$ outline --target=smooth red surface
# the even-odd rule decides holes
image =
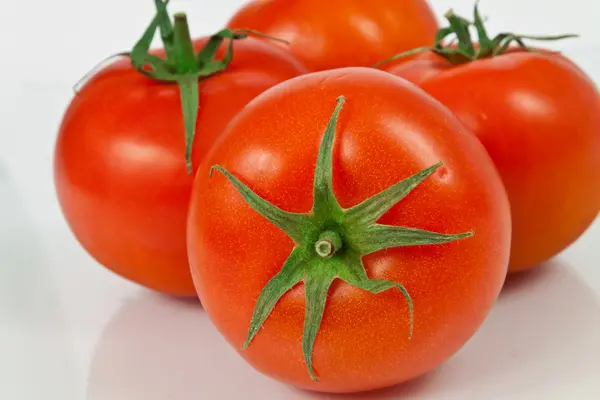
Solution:
[[[352,392],[391,386],[429,371],[451,356],[475,333],[493,305],[505,279],[509,255],[510,219],[507,197],[496,170],[480,142],[461,125],[449,111],[419,89],[387,73],[368,68],[349,68],[309,74],[280,84],[255,99],[232,122],[199,169],[193,190],[188,229],[188,246],[193,278],[204,306],[215,325],[250,364],[267,375],[299,387],[328,392]],[[330,291],[322,326],[316,340],[313,361],[320,384],[311,381],[302,357],[301,342],[305,303],[302,283],[282,298],[248,349],[242,350],[257,297],[269,279],[279,271],[294,245],[290,238],[250,208],[226,178],[217,173],[209,180],[209,166],[221,164],[268,201],[289,212],[309,212],[313,202],[312,190],[318,147],[339,95],[348,99],[341,113],[333,151],[334,192],[344,208],[350,207],[415,173],[442,160],[445,165],[380,219],[381,223],[420,228],[445,233],[476,232],[473,238],[442,245],[389,249],[364,257],[369,277],[390,279],[404,284],[415,302],[414,337],[409,341],[409,314],[406,301],[397,290],[375,295],[336,281]]]
[[[371,66],[380,61],[400,52],[427,45],[433,42],[439,27],[434,14],[426,0],[255,0],[249,2],[235,14],[227,25],[233,28],[251,28],[287,40],[290,44],[291,51],[313,71],[354,66]]]
[[[185,225],[193,177],[187,174],[184,155],[184,128],[178,86],[149,80],[133,70],[128,60],[121,60],[100,71],[78,93],[67,110],[59,132],[55,156],[55,181],[62,210],[76,237],[92,256],[111,270],[137,283],[168,294],[188,296],[195,295],[186,254]],[[196,167],[225,126],[247,102],[266,89],[280,82],[305,72],[304,67],[287,52],[279,47],[250,37],[234,44],[234,60],[225,71],[202,81],[200,85],[200,105],[193,156]],[[202,38],[194,43],[199,49],[207,40]]]
[[[386,70],[418,85],[449,108],[482,141],[495,163],[503,179],[511,202],[513,230],[510,270],[514,272],[532,268],[554,256],[576,240],[591,224],[600,210],[600,98],[595,85],[576,65],[561,55],[532,53],[513,49],[508,53],[494,58],[477,61],[455,67],[439,57],[426,54],[411,63],[385,66]]]

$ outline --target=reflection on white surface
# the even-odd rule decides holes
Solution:
[[[6,169],[0,163],[0,398],[8,400],[35,399],[56,399],[67,400],[76,399],[77,383],[73,349],[67,336],[65,317],[61,311],[59,298],[52,278],[43,267],[45,261],[40,251],[40,242],[34,229],[22,207],[21,201]]]
[[[87,391],[89,400],[126,400],[141,399],[145,400],[230,399],[264,399],[266,395],[274,399],[296,399],[290,388],[264,377],[249,367],[224,340],[213,326],[198,302],[190,300],[176,300],[144,291],[140,296],[127,302],[108,324],[106,329],[95,349],[90,368]]]
[[[407,398],[444,399],[498,399],[533,398],[527,395],[535,392],[534,398],[589,398],[595,389],[600,394],[600,384],[594,371],[600,370],[600,300],[571,267],[556,261],[537,271],[510,279],[497,305],[480,331],[458,354],[442,367],[430,374],[403,385],[375,392],[342,396],[306,392],[287,387],[257,373],[240,358],[218,333],[198,303],[174,300],[146,292],[123,306],[108,325],[95,350],[89,374],[88,400],[119,400],[142,399],[146,400],[231,399],[390,399]]]
[[[556,260],[533,272],[509,278],[497,304],[479,333],[445,366],[430,387],[441,394],[437,398],[491,398],[505,399],[544,398],[569,398],[582,399],[595,398],[600,392],[600,383],[597,378],[597,373],[600,369],[600,300],[597,295],[580,277],[571,265]]]

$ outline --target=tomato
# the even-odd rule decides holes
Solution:
[[[287,40],[290,44],[291,51],[313,71],[352,66],[370,66],[386,57],[390,57],[397,52],[429,44],[434,40],[438,25],[435,15],[426,0],[326,0],[256,0],[250,2],[237,12],[227,25],[233,28],[251,28]]]
[[[121,59],[111,64],[94,75],[76,95],[67,109],[59,131],[55,152],[55,181],[59,201],[67,221],[79,242],[96,260],[119,275],[152,289],[172,295],[195,296],[187,259],[185,234],[187,210],[194,175],[187,172],[185,158],[184,121],[178,85],[155,81],[140,74],[128,59]],[[231,118],[252,99],[267,88],[305,72],[304,67],[286,51],[271,43],[253,38],[247,38],[233,43],[233,59],[224,71],[199,81],[199,108],[196,126],[197,135],[193,145],[193,165],[198,164]],[[194,47],[196,51],[204,48],[209,38],[195,40]],[[227,47],[223,42],[217,54],[219,58],[224,56]],[[165,57],[165,50],[154,50],[153,55]]]
[[[252,366],[265,374],[298,387],[327,392],[354,392],[391,386],[429,371],[451,356],[475,333],[497,298],[507,271],[510,236],[510,217],[507,197],[495,168],[481,144],[439,103],[408,82],[375,69],[356,67],[307,74],[273,87],[252,101],[231,123],[200,167],[194,184],[188,222],[188,250],[193,278],[201,301],[216,327]],[[401,226],[446,234],[475,233],[450,242],[409,240],[423,234]],[[343,110],[340,102],[326,131],[338,95],[346,98]],[[379,197],[372,197],[393,185],[395,189]],[[421,176],[419,183],[404,187],[416,176]],[[325,310],[319,325],[319,306]],[[374,198],[381,204],[367,207]],[[334,133],[333,148],[326,149]],[[444,165],[425,169],[441,161]]]
[[[500,55],[469,61],[455,65],[445,58],[428,53],[406,64],[384,65],[383,69],[416,84],[445,105],[479,138],[488,151],[501,175],[510,199],[513,229],[510,271],[514,272],[533,268],[554,256],[571,244],[589,227],[596,217],[600,208],[600,97],[595,85],[573,62],[561,55],[542,50],[532,52],[521,48],[513,47]]]

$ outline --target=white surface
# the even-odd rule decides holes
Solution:
[[[56,130],[76,80],[105,55],[128,48],[144,28],[153,12],[152,0],[92,0],[17,1],[3,1],[0,51],[2,59],[0,66],[0,400],[107,400],[320,399],[344,397],[311,394],[283,386],[253,371],[218,334],[196,302],[181,302],[158,296],[118,278],[95,263],[76,243],[60,214],[54,193],[51,163]],[[498,303],[479,333],[452,359],[436,372],[406,385],[380,392],[346,398],[355,399],[599,399],[600,395],[600,226],[599,220],[586,235],[544,269],[532,275],[509,282]],[[582,39],[560,43],[559,47],[600,83],[600,2],[593,0],[548,1],[544,0],[483,1],[482,10],[490,17],[489,28],[531,33],[578,32]],[[194,1],[172,0],[171,11],[187,10],[196,36],[217,30],[242,0]],[[469,13],[472,0],[431,0],[440,14],[452,5],[458,12]]]

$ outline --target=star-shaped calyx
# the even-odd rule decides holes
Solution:
[[[537,51],[526,44],[524,40],[549,41],[554,41],[578,37],[574,34],[568,34],[549,36],[539,36],[518,34],[506,32],[500,33],[493,37],[488,34],[484,20],[479,12],[478,1],[476,1],[473,14],[473,22],[456,14],[451,8],[443,15],[448,22],[448,26],[441,28],[437,33],[433,46],[416,48],[393,56],[374,65],[375,68],[389,62],[426,52],[432,52],[454,65],[459,65],[478,60],[495,57],[504,54],[515,44],[523,50],[533,52]],[[473,42],[471,31],[476,32],[477,42]]]
[[[314,181],[314,205],[309,213],[292,213],[284,211],[259,196],[232,174],[217,164],[210,171],[218,170],[229,180],[253,209],[287,234],[295,242],[295,247],[279,272],[265,286],[259,296],[250,323],[247,339],[242,348],[247,348],[282,296],[300,282],[304,282],[306,305],[302,348],[309,374],[317,382],[312,361],[313,346],[323,317],[329,288],[335,279],[340,279],[351,285],[376,294],[392,289],[400,290],[408,304],[410,313],[410,337],[412,333],[414,314],[411,296],[402,284],[393,281],[369,278],[362,262],[362,256],[393,247],[440,244],[454,241],[472,236],[473,232],[457,234],[443,234],[411,228],[378,224],[379,218],[414,189],[441,166],[441,162],[413,175],[378,194],[349,209],[343,209],[334,195],[332,181],[332,150],[337,121],[346,99],[342,96],[337,99],[337,105],[324,134],[318,156]]]
[[[181,105],[185,131],[185,158],[188,174],[192,174],[192,153],[199,108],[199,81],[206,79],[227,69],[234,57],[234,41],[243,40],[252,35],[286,43],[286,41],[270,36],[254,30],[233,30],[226,28],[210,36],[204,46],[196,52],[189,28],[186,13],[175,13],[172,22],[167,9],[169,0],[154,0],[156,13],[147,29],[133,47],[131,51],[118,53],[108,58],[83,78],[75,87],[76,92],[91,75],[102,65],[107,61],[117,57],[125,56],[130,58],[131,64],[136,71],[148,78],[167,84],[177,84],[179,88]],[[165,58],[160,58],[150,51],[156,32],[160,32],[160,37],[164,48]],[[219,58],[218,53],[222,43],[227,43],[224,56]]]

